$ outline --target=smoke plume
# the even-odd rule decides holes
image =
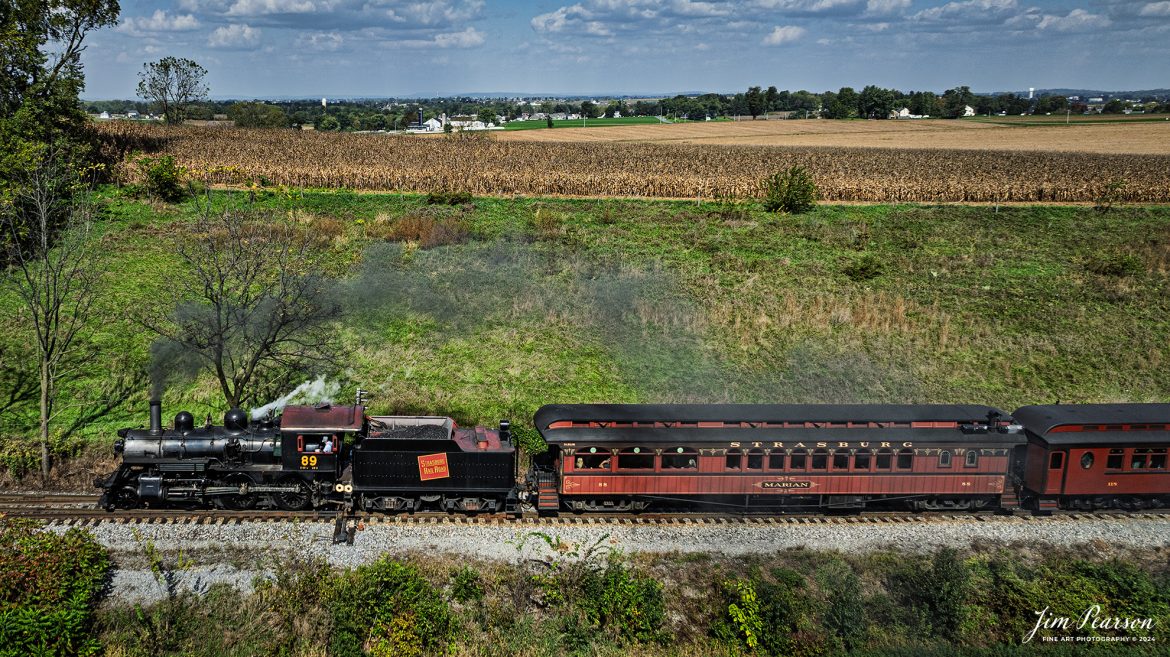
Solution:
[[[336,382],[329,382],[322,376],[312,381],[306,381],[287,394],[263,406],[253,409],[251,413],[251,419],[257,421],[278,414],[289,404],[307,404],[332,403],[334,399],[340,390],[340,384]]]

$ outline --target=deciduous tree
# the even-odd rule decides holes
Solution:
[[[276,217],[238,209],[218,212],[207,206],[191,226],[192,234],[179,240],[177,256],[187,274],[177,275],[170,285],[180,302],[169,312],[144,316],[141,322],[160,337],[154,353],[185,354],[213,372],[226,402],[233,407],[253,400],[259,380],[279,386],[315,363],[324,361],[332,338],[326,324],[336,316],[339,308],[326,277],[322,276],[324,250],[318,240],[305,229]],[[164,363],[156,362],[155,386],[159,385]]]
[[[58,385],[93,315],[90,311],[104,262],[96,245],[89,206],[79,200],[77,179],[58,151],[48,150],[45,158],[16,185],[14,202],[4,207],[0,215],[7,261],[11,268],[9,281],[28,316],[39,373],[39,439],[43,480],[47,484],[51,469],[50,435],[57,399]]]
[[[765,100],[760,86],[753,86],[748,89],[745,95],[745,99],[748,111],[754,120],[764,111],[764,106]]]
[[[186,58],[166,57],[158,61],[144,64],[143,71],[139,73],[138,92],[139,97],[152,102],[160,108],[168,124],[177,124],[182,122],[189,104],[206,98],[210,90],[203,80],[207,72],[204,68],[194,61]]]

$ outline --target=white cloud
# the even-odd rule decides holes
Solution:
[[[675,0],[669,7],[672,11],[682,16],[707,17],[720,17],[729,15],[733,9],[727,5],[711,2],[696,1],[690,0]]]
[[[1105,28],[1113,23],[1107,16],[1090,13],[1081,9],[1074,9],[1066,16],[1045,15],[1037,25],[1037,29],[1044,30],[1052,30],[1060,32],[1074,32],[1087,31]]]
[[[297,39],[297,45],[303,48],[318,52],[334,52],[340,49],[344,43],[344,39],[338,32],[317,32],[303,35]]]
[[[911,17],[916,20],[932,22],[939,21],[955,21],[986,22],[1000,20],[1006,15],[1013,13],[1019,8],[1016,0],[962,0],[922,10]]]
[[[389,46],[409,48],[471,48],[484,44],[486,39],[482,33],[471,26],[459,32],[437,34],[431,39],[412,39],[386,42]]]
[[[581,4],[565,7],[561,7],[554,11],[536,16],[530,20],[530,24],[535,31],[540,32],[556,33],[564,31],[572,20],[586,13]]]
[[[1170,0],[1164,0],[1157,2],[1151,2],[1144,5],[1138,15],[1150,17],[1170,17]]]
[[[807,29],[797,26],[776,26],[771,33],[766,36],[762,41],[762,45],[777,46],[797,41],[807,33]]]
[[[469,27],[460,32],[441,34],[436,35],[434,39],[435,44],[441,48],[468,48],[482,45],[485,41],[484,34],[473,27]]]
[[[260,32],[259,28],[253,28],[245,24],[232,24],[215,29],[208,38],[208,45],[213,48],[230,48],[249,49],[254,48],[259,44]]]
[[[782,11],[793,13],[822,13],[853,9],[859,8],[863,0],[754,0],[753,5],[761,9]]]
[[[193,14],[177,14],[173,16],[162,10],[157,10],[150,16],[127,17],[116,27],[117,31],[137,36],[147,32],[176,31],[184,31],[197,29],[201,24]]]
[[[900,10],[908,9],[911,5],[911,0],[868,0],[866,6],[866,13],[873,15],[885,15],[894,13]]]
[[[333,2],[315,2],[311,0],[238,0],[225,12],[230,16],[256,16],[274,14],[290,14],[313,13],[319,10],[328,10],[332,8]]]

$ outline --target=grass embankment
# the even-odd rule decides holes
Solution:
[[[769,215],[753,205],[650,201],[477,198],[463,205],[427,205],[425,195],[260,191],[253,204],[328,238],[328,271],[350,304],[336,324],[338,364],[324,373],[343,384],[339,400],[348,400],[357,386],[368,389],[374,413],[450,413],[462,423],[495,421],[506,416],[526,424],[539,404],[554,402],[732,401],[737,402],[973,402],[1013,409],[1026,403],[1170,400],[1170,380],[1162,373],[1170,357],[1170,208],[1117,208],[1107,213],[1069,207],[823,206],[802,216]],[[175,248],[197,208],[193,201],[171,206],[134,200],[108,189],[98,196],[104,210],[102,247],[113,263],[84,351],[86,358],[64,381],[56,427],[70,430],[63,442],[108,441],[117,427],[144,423],[151,335],[133,319],[146,307],[174,307]],[[12,389],[31,353],[26,321],[12,293],[2,295],[0,333],[6,390]],[[36,389],[4,413],[4,460],[12,468],[31,464]],[[206,375],[172,382],[164,399],[166,415],[185,409],[219,417],[225,408],[216,384]],[[216,195],[216,203],[247,204],[247,193]],[[266,401],[282,391],[259,389],[255,401]]]

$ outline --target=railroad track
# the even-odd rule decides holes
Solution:
[[[345,519],[360,526],[384,525],[455,525],[578,526],[682,526],[739,525],[762,526],[801,525],[882,525],[928,523],[981,523],[1008,521],[1035,523],[1104,520],[1170,519],[1170,509],[1132,513],[1112,512],[1093,513],[1077,512],[1059,512],[1049,516],[1034,516],[1030,514],[998,515],[993,512],[908,514],[890,513],[869,513],[857,515],[746,515],[728,516],[703,513],[642,514],[636,515],[589,514],[540,517],[531,512],[516,519],[500,514],[468,516],[435,512],[397,515],[378,515],[359,513]],[[95,526],[103,523],[120,524],[211,525],[240,524],[247,522],[337,522],[337,512],[325,510],[293,512],[264,510],[250,511],[164,509],[104,511],[93,507],[98,496],[50,496],[52,503],[88,503],[90,508],[44,506],[44,496],[35,502],[33,495],[14,501],[7,498],[16,497],[0,495],[0,515],[44,520],[51,524],[73,526]]]

